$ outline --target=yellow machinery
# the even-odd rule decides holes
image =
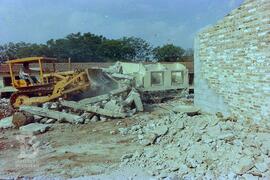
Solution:
[[[13,93],[10,98],[10,102],[13,107],[17,108],[21,105],[27,105],[38,104],[50,101],[56,99],[60,97],[66,97],[69,95],[87,90],[90,86],[90,79],[88,70],[80,71],[76,71],[56,72],[55,65],[56,59],[52,58],[38,57],[31,57],[25,58],[6,61],[8,62],[12,84],[18,91]],[[30,68],[31,63],[32,64],[38,65],[38,68]],[[15,73],[15,69],[20,68],[19,74]],[[35,72],[37,76],[33,76]]]

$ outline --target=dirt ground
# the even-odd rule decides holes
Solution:
[[[5,130],[0,132],[0,178],[15,177],[23,177],[27,176],[31,177],[38,176],[44,176],[70,178],[94,175],[110,172],[118,168],[122,156],[126,154],[137,150],[142,147],[133,141],[134,135],[121,136],[119,133],[115,134],[119,128],[136,124],[136,120],[125,119],[121,120],[114,119],[106,122],[98,122],[90,124],[77,125],[65,124],[51,124],[51,130],[43,134],[31,137],[32,141],[29,143],[36,144],[35,148],[26,152],[25,158],[21,157],[26,150],[22,140],[18,140],[21,136],[18,130]]]

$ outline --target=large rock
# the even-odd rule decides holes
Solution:
[[[12,122],[12,118],[13,118],[11,115],[10,117],[6,117],[6,118],[0,120],[0,129],[4,129],[11,128],[15,127],[13,123]]]
[[[35,123],[31,123],[33,124],[29,124],[25,126],[20,127],[20,129],[21,133],[25,134],[34,135],[40,134],[46,132],[50,127],[49,125],[45,124]]]

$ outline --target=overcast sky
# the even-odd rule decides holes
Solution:
[[[90,32],[110,38],[119,38],[125,36],[133,36],[140,37],[148,41],[154,45],[160,45],[168,43],[172,43],[187,48],[192,47],[194,34],[201,28],[209,24],[213,24],[241,4],[243,0],[0,0],[0,43],[24,41],[29,42],[43,43],[52,38],[61,38],[72,32]]]

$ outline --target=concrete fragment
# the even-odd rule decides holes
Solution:
[[[92,117],[94,115],[92,113],[84,112],[81,116],[82,118],[87,119],[88,117],[88,119]]]
[[[155,144],[154,143],[158,136],[156,135],[158,134],[147,134],[149,135],[145,135],[144,138],[145,139],[142,139],[139,143],[144,146],[147,146],[151,144]]]
[[[83,105],[92,104],[106,100],[109,100],[110,98],[109,94],[104,94],[106,95],[101,95],[89,98],[86,98],[78,102],[78,105]]]
[[[138,111],[142,111],[144,110],[143,105],[141,100],[140,95],[136,90],[136,89],[133,88],[130,92],[127,98],[125,99],[124,104],[129,105],[134,102],[135,106],[137,110]]]
[[[42,118],[39,122],[44,124],[45,123],[47,122],[48,118],[44,117],[45,118]]]
[[[185,126],[183,121],[180,120],[176,122],[176,128],[178,128],[180,130],[184,129]]]
[[[49,124],[54,123],[58,120],[54,119],[49,119],[44,123]]]
[[[242,157],[237,164],[234,165],[234,167],[235,173],[239,174],[243,174],[245,173],[253,167],[254,167],[254,163],[252,159],[251,158],[246,156],[247,157]]]
[[[185,164],[180,164],[179,167],[179,172],[181,176],[182,176],[188,173],[189,169]]]
[[[51,102],[50,109],[58,109],[58,103],[54,102],[52,104]]]
[[[168,127],[165,125],[161,126],[159,126],[154,129],[153,132],[153,133],[157,135],[157,137],[159,137],[165,135],[168,131]]]
[[[128,86],[124,86],[122,87],[121,87],[117,89],[111,91],[107,94],[97,96],[89,98],[86,98],[80,101],[79,100],[79,105],[83,105],[92,104],[99,102],[103,102],[102,101],[111,99],[111,97],[125,92],[129,89]]]
[[[118,95],[122,93],[127,92],[130,88],[127,86],[122,86],[117,89],[110,91],[110,93],[108,94],[115,96],[113,95]]]
[[[189,115],[195,115],[199,113],[200,109],[196,107],[187,105],[178,105],[174,107],[173,108],[172,110],[177,113],[187,113]]]
[[[24,134],[33,135],[35,135],[43,133],[47,131],[50,127],[51,126],[43,124],[37,123],[32,123],[30,124],[29,124],[25,126],[21,126],[20,128],[20,132]]]
[[[33,106],[20,106],[20,110],[28,112],[34,115],[37,115],[50,118],[59,120],[60,121],[66,121],[72,123],[78,124],[83,122],[83,118],[82,118],[79,116],[73,114],[61,112],[47,109],[43,108],[41,108]]]
[[[108,118],[104,116],[100,116],[100,121],[102,122],[106,122]]]
[[[49,108],[51,104],[51,102],[46,102],[42,104],[42,108],[44,108],[49,109]]]
[[[99,118],[97,116],[93,116],[90,121],[93,123],[99,121]]]
[[[91,121],[91,119],[87,119],[89,118],[85,119],[84,124],[89,124]]]
[[[262,173],[263,173],[270,169],[270,167],[266,162],[262,162],[260,163],[255,163],[255,168],[258,170]]]
[[[93,113],[102,115],[111,117],[122,118],[126,117],[127,115],[124,113],[117,112],[104,109],[96,106],[88,105],[82,106],[76,102],[72,101],[60,101],[61,105],[72,108],[76,110],[81,110],[91,112]]]
[[[109,101],[104,105],[104,109],[111,111],[120,112],[120,113],[123,112],[123,107],[116,103],[118,102],[115,100],[111,100]]]
[[[35,122],[40,122],[43,118],[43,117],[36,115],[34,115]]]
[[[9,117],[7,117],[0,120],[0,129],[4,129],[11,128],[15,127],[13,123],[12,122],[13,117],[11,116]]]

